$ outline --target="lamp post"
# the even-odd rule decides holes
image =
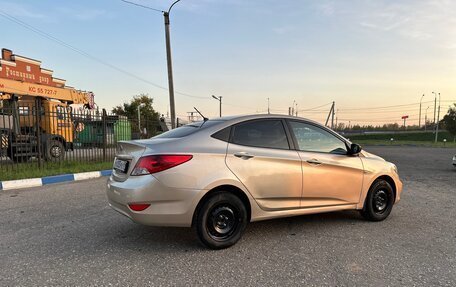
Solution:
[[[440,110],[440,106],[441,100],[440,93],[438,93],[439,98],[439,102],[438,111],[437,118],[435,134],[435,142],[436,144],[438,140],[439,124],[439,120]]]
[[[164,11],[146,6],[125,0],[122,0],[123,2],[144,8],[163,13],[164,18],[165,30],[167,62],[168,76],[168,85],[170,105],[171,121],[171,126],[173,130],[176,126],[175,102],[174,95],[174,87],[173,80],[172,63],[171,53],[170,34],[170,22],[169,17],[172,7],[181,0],[174,1],[170,7],[169,7],[168,11]]]
[[[425,115],[425,119],[424,126],[425,132],[427,129],[427,112],[430,106],[429,105],[426,109]]]
[[[421,117],[422,103],[422,99],[423,99],[425,95],[423,94],[420,100],[420,104],[419,117],[419,124],[418,126],[420,130],[421,127]]]
[[[434,106],[434,117],[433,121],[434,127],[435,129],[436,119],[436,113],[437,99],[437,95],[433,90],[432,95],[433,93],[435,97]]]
[[[163,12],[164,19],[165,25],[166,49],[167,55],[168,79],[169,85],[169,91],[171,119],[171,125],[173,129],[176,127],[176,119],[175,109],[174,90],[173,80],[172,63],[171,55],[170,32],[170,27],[169,29],[170,24],[169,15],[173,6],[178,2],[181,0],[177,0],[170,6],[167,12]]]
[[[146,105],[144,103],[140,103],[142,104],[139,104],[137,108],[138,120],[138,126],[140,137],[141,135],[141,114],[140,109]]]
[[[212,95],[212,99],[213,98],[219,101],[219,116],[222,117],[222,96],[218,96],[218,97],[214,95]]]

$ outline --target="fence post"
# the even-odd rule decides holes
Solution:
[[[38,158],[38,165],[41,170],[43,166],[42,157],[42,149],[40,125],[41,117],[41,98],[37,97],[35,101],[35,123],[36,137],[37,143],[36,141],[37,146]]]
[[[103,144],[103,161],[106,161],[107,142],[107,117],[106,110],[104,109],[102,109],[102,126]]]

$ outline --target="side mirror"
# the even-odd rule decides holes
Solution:
[[[359,145],[355,143],[352,143],[350,147],[349,154],[351,155],[355,155],[359,154],[362,150],[362,147]]]

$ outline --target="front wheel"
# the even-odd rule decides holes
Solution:
[[[216,192],[205,201],[198,210],[195,219],[195,227],[198,238],[202,244],[212,249],[221,249],[229,247],[235,244],[240,239],[247,224],[248,217],[246,208],[244,204],[236,195],[226,192]]]
[[[391,212],[394,204],[394,193],[393,189],[389,183],[383,179],[379,179],[374,182],[371,187],[366,197],[363,209],[361,210],[361,214],[365,219],[373,221],[379,221],[383,220],[387,218]]]

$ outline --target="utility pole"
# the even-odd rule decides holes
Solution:
[[[440,106],[441,100],[440,93],[438,93],[439,97],[439,101],[438,112],[436,126],[435,138],[435,142],[436,144],[438,140],[439,124],[439,120],[440,110]]]
[[[434,108],[434,117],[433,121],[434,127],[435,129],[436,119],[436,114],[437,98],[437,94],[435,92],[431,92],[433,93],[435,97]]]
[[[222,96],[216,97],[218,96],[212,95],[213,98],[219,101],[219,116],[222,117]]]
[[[166,48],[167,58],[168,78],[170,106],[171,118],[171,125],[172,129],[176,128],[175,107],[174,91],[173,76],[172,65],[170,37],[170,29],[169,12],[163,12],[165,26]],[[173,5],[175,4],[174,2]],[[170,8],[171,9],[172,5]]]
[[[335,102],[333,101],[325,123],[325,126],[327,126],[329,121],[329,119],[332,115],[332,126],[333,124],[334,114]]]
[[[144,103],[140,103],[137,108],[138,120],[138,127],[140,135],[141,135],[141,114],[140,109],[144,106],[146,105]]]
[[[141,134],[141,128],[140,113],[140,106],[139,104],[137,108],[138,120],[138,129]]]
[[[331,129],[334,129],[334,125],[335,111],[335,102],[333,101],[332,111],[331,122]]]
[[[426,109],[425,115],[425,119],[424,126],[425,131],[427,131],[427,112],[429,108],[429,105]]]
[[[176,3],[180,1],[180,0],[175,1],[169,8],[168,11],[164,11],[157,9],[152,8],[147,6],[125,0],[122,0],[123,2],[151,10],[162,13],[164,17],[166,45],[167,62],[168,76],[168,82],[169,88],[168,86],[170,102],[171,121],[171,125],[172,129],[176,128],[175,101],[174,96],[173,73],[172,68],[171,45],[170,42],[170,24],[169,15],[172,8]]]
[[[425,95],[423,94],[420,100],[420,104],[419,117],[419,128],[421,128],[421,119],[422,103],[422,99],[423,99]]]
[[[268,104],[268,111],[267,109],[269,115],[270,113],[270,101],[269,97],[267,98]]]
[[[295,116],[298,117],[298,105],[296,102],[296,105]]]

